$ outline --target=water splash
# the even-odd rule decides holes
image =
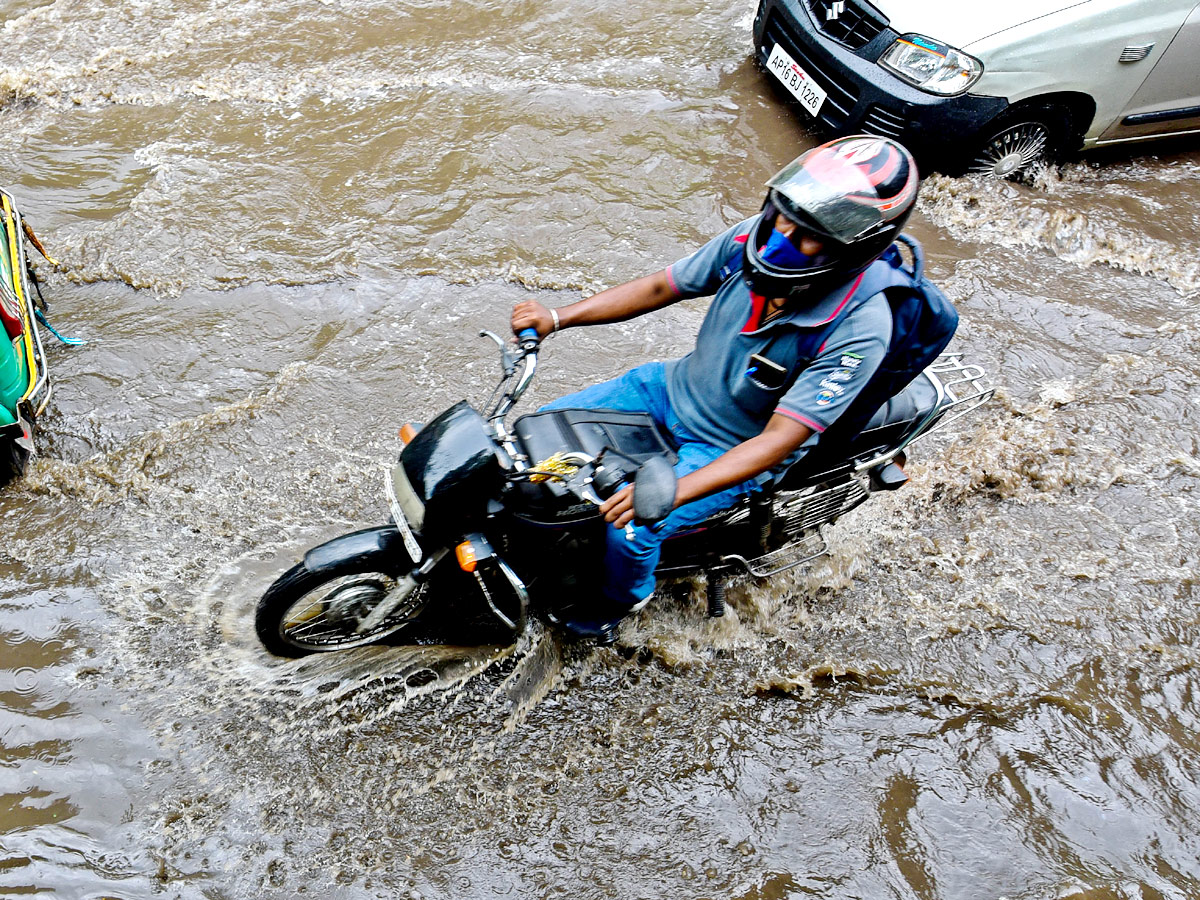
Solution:
[[[963,238],[1009,247],[1027,247],[1042,250],[1080,267],[1102,265],[1163,281],[1184,296],[1200,292],[1200,248],[1178,238],[1158,238],[1128,229],[1119,220],[1120,211],[1107,206],[1098,206],[1093,213],[1083,211],[1079,191],[1062,192],[1062,181],[1043,180],[1036,189],[1003,181],[933,175],[924,184],[919,208],[940,227]],[[1195,181],[1195,172],[1179,171],[1175,174],[1180,180]]]

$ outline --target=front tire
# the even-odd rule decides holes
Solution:
[[[276,656],[297,657],[315,653],[340,651],[379,642],[407,627],[418,617],[428,600],[429,583],[419,584],[394,612],[376,626],[360,634],[356,629],[363,616],[382,600],[404,574],[396,571],[396,556],[381,550],[371,554],[359,555],[314,571],[301,562],[283,574],[263,595],[256,610],[255,625],[258,637],[267,650]]]

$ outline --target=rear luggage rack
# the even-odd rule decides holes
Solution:
[[[847,467],[826,482],[796,490],[781,490],[775,495],[769,537],[770,542],[783,542],[782,546],[751,559],[735,554],[722,556],[724,566],[741,568],[754,577],[768,577],[806,563],[826,553],[828,549],[822,529],[865,501],[871,492],[869,471],[891,461],[914,439],[942,427],[979,407],[993,395],[994,388],[985,371],[979,366],[964,362],[962,353],[941,354],[922,374],[933,388],[936,398],[903,441],[853,466],[853,473]],[[748,518],[748,511],[738,510],[732,519]]]
[[[940,418],[923,433],[941,428],[980,407],[994,395],[994,387],[986,372],[978,365],[963,362],[962,353],[941,354],[926,370],[930,376],[936,378],[942,389],[945,398],[940,407]]]

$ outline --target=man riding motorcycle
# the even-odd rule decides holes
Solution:
[[[511,320],[514,333],[533,327],[541,338],[570,327],[624,321],[692,297],[714,296],[691,352],[681,359],[643,364],[618,378],[553,401],[543,409],[582,408],[647,412],[674,441],[678,455],[673,511],[654,524],[634,523],[632,485],[618,491],[601,506],[607,523],[603,597],[576,604],[563,615],[565,628],[579,635],[609,637],[622,618],[647,603],[655,588],[655,570],[663,540],[729,507],[770,480],[772,471],[794,462],[811,449],[867,383],[885,355],[892,332],[891,309],[882,292],[870,290],[869,268],[901,231],[915,203],[920,181],[910,152],[890,139],[862,135],[837,139],[806,152],[770,179],[762,213],[738,224],[668,268],[555,310],[531,300],[515,305]]]

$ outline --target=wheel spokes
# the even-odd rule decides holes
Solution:
[[[363,633],[357,631],[358,625],[370,610],[396,585],[391,577],[382,573],[363,573],[335,579],[305,594],[284,613],[279,624],[279,636],[290,645],[305,649],[326,649],[332,647],[353,647],[373,642],[400,628],[418,612],[423,604],[420,588],[378,627]]]
[[[323,609],[322,603],[315,602],[308,602],[302,607],[298,603],[289,610],[282,623],[282,628],[290,630],[305,624],[322,614]]]
[[[976,157],[968,169],[968,173],[1003,178],[1012,175],[1026,168],[1043,157],[1048,146],[1049,135],[1045,126],[1039,122],[1026,122],[1012,127],[994,138]]]

